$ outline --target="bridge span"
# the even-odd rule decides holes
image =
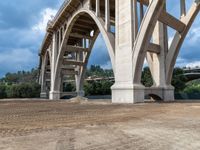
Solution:
[[[40,54],[40,72],[41,94],[42,98],[48,95],[50,99],[59,99],[63,96],[62,87],[63,81],[73,76],[76,82],[76,93],[80,96],[84,96],[83,85],[84,78],[89,57],[97,36],[101,33],[108,50],[115,76],[115,83],[112,87],[112,103],[133,103],[144,102],[144,98],[145,94],[154,94],[161,97],[165,101],[174,101],[174,89],[171,85],[173,70],[181,46],[186,36],[200,9],[200,0],[194,0],[190,8],[186,7],[186,0],[174,1],[174,5],[180,5],[180,17],[176,18],[175,15],[168,12],[165,6],[172,0],[69,0],[64,2],[54,19],[50,21],[47,26],[47,32],[41,47]],[[149,88],[145,88],[141,83],[141,74],[145,58],[146,58],[150,68],[154,83],[153,87]],[[167,31],[169,27],[176,31],[171,44],[168,45],[169,38]],[[115,29],[114,33],[111,28]]]

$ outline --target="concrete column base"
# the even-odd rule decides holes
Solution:
[[[51,100],[60,100],[61,92],[59,91],[50,91],[49,98]]]
[[[48,97],[48,96],[47,92],[41,92],[40,94],[40,98],[47,99]]]
[[[174,92],[175,88],[173,86],[170,86],[166,87],[162,90],[164,90],[163,93],[163,100],[166,102],[170,102],[175,101]]]
[[[119,84],[114,84],[111,89],[112,89],[112,103],[125,103],[130,104],[139,103],[143,103],[144,101],[144,93],[145,87],[142,85],[135,85]]]
[[[85,95],[85,91],[81,90],[83,91],[78,91],[77,94],[77,96],[82,97],[86,96]]]
[[[157,87],[153,87],[155,86],[149,88],[145,88],[145,96],[147,95],[152,96],[152,98],[155,96],[157,96],[161,98],[164,102],[169,102],[174,101],[174,88],[173,86]],[[156,98],[155,100],[157,100]]]

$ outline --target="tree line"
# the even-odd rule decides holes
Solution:
[[[16,73],[7,73],[4,77],[0,79],[0,98],[38,98],[40,95],[40,86],[37,81],[38,81],[38,76],[39,74],[38,69],[33,69],[30,71],[19,71]],[[172,84],[175,88],[175,93],[183,94],[184,93],[200,93],[200,80],[197,80],[186,83],[186,77],[182,75],[184,74],[184,70],[180,68],[175,68],[174,71],[173,75]],[[111,93],[111,87],[114,83],[114,81],[110,80],[88,80],[84,82],[84,90],[87,96],[94,95],[110,95]],[[90,79],[98,78],[102,78],[114,77],[114,75],[112,69],[104,69],[97,65],[92,65],[91,67],[87,69],[86,74],[86,78],[92,78]],[[149,67],[145,67],[142,72],[142,76],[141,80],[142,84],[146,86],[146,87],[150,87],[153,85],[153,81]],[[65,83],[63,86],[65,92],[75,91],[75,84],[73,83]]]
[[[16,73],[7,73],[4,77],[0,79],[0,98],[38,98],[40,95],[40,86],[37,81],[38,81],[38,69],[33,69],[30,71],[19,71]]]

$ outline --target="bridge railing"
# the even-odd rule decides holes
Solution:
[[[65,0],[61,6],[57,13],[52,21],[55,22],[59,16],[60,14],[69,3],[71,0]]]

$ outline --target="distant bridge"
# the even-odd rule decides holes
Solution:
[[[174,1],[174,5],[180,5],[180,17],[176,18],[174,14],[167,13],[166,5],[172,0],[67,0],[62,6],[53,20],[49,21],[47,28],[47,32],[41,47],[40,56],[40,70],[41,96],[44,97],[49,94],[47,89],[50,89],[49,96],[50,99],[59,99],[63,96],[62,89],[62,84],[64,80],[73,76],[76,81],[76,93],[80,96],[84,96],[83,86],[86,69],[91,52],[97,36],[101,33],[107,47],[113,68],[115,77],[115,83],[112,88],[112,103],[131,103],[144,102],[144,97],[146,94],[159,96],[162,100],[169,101],[174,100],[174,89],[171,85],[171,81],[174,67],[180,48],[183,43],[186,36],[200,9],[200,0],[194,0],[188,11],[186,5],[185,0]],[[141,83],[141,74],[145,58],[147,59],[153,77],[154,85],[151,89],[146,89]],[[171,45],[168,45],[169,38],[168,35],[168,27],[173,28],[176,32],[173,38]],[[111,28],[115,29],[114,33]],[[49,83],[50,87],[46,87]]]
[[[184,72],[186,73],[182,74],[186,77],[186,81],[184,82],[188,82],[193,80],[200,79],[200,68],[192,68],[188,69],[184,69]]]

